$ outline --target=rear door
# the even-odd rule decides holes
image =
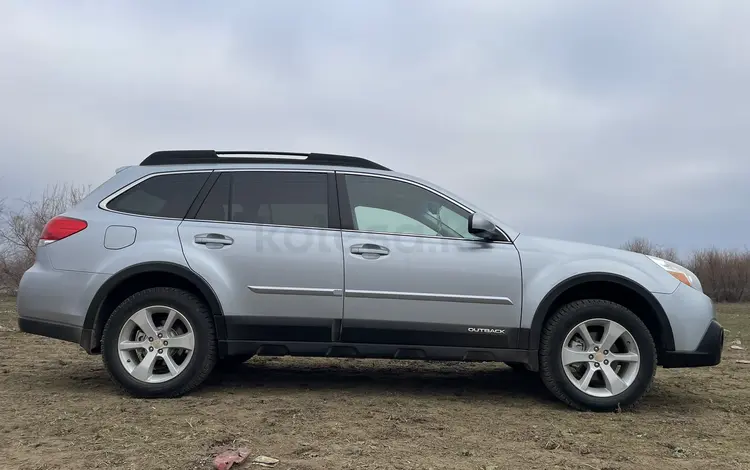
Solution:
[[[521,271],[519,255],[513,243],[482,241],[467,231],[471,211],[426,187],[403,179],[378,175],[339,173],[338,180],[342,221],[345,268],[345,308],[341,341],[382,344],[449,346],[468,348],[513,348],[517,346],[521,312]]]
[[[191,268],[204,277],[216,292],[223,306],[229,341],[291,342],[296,341],[331,342],[338,333],[343,312],[343,262],[334,175],[323,171],[262,170],[222,171],[202,204],[179,226],[179,233],[186,258]]]

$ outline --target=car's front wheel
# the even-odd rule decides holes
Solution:
[[[206,305],[193,294],[179,289],[158,287],[147,289],[130,296],[116,308],[106,323],[102,337],[102,354],[105,367],[114,381],[131,394],[138,397],[174,397],[185,394],[199,385],[206,379],[216,364],[217,358],[215,331],[211,314]]]
[[[656,368],[656,349],[652,335],[641,319],[628,309],[618,304],[603,300],[579,300],[563,306],[546,322],[540,342],[540,371],[543,382],[555,396],[572,407],[582,410],[609,411],[631,407],[646,393],[651,386]]]

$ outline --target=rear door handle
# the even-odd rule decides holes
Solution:
[[[194,237],[194,242],[197,244],[207,245],[209,247],[220,248],[220,247],[233,244],[233,238],[221,234],[213,233],[208,233],[206,234],[199,234]]]
[[[388,248],[378,245],[365,243],[367,244],[362,244],[352,245],[350,248],[350,252],[353,254],[362,255],[365,257],[373,257],[386,256],[391,252]]]

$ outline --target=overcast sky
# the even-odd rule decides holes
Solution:
[[[12,198],[37,194],[48,184],[67,182],[97,185],[121,165],[136,164],[154,150],[172,148],[257,149],[330,152],[365,156],[403,172],[416,174],[473,200],[521,232],[616,246],[636,235],[685,250],[713,245],[732,248],[750,245],[750,1],[642,1],[638,2],[493,0],[249,1],[80,2],[6,0],[0,1],[0,196]]]

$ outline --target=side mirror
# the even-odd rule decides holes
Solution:
[[[503,238],[502,234],[493,223],[482,216],[475,213],[469,218],[469,232],[482,238],[489,241],[502,240]]]

